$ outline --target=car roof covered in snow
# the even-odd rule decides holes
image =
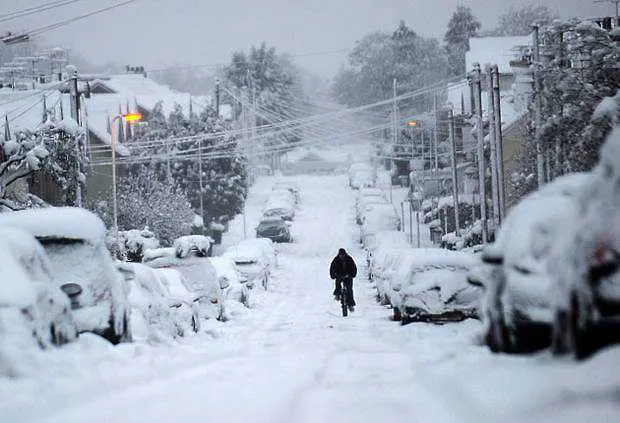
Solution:
[[[95,244],[105,241],[106,232],[103,221],[93,213],[85,209],[74,207],[48,207],[4,213],[0,214],[0,226],[10,226],[20,228],[38,238],[83,240]]]

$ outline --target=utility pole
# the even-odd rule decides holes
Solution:
[[[486,166],[484,152],[484,136],[482,118],[481,76],[481,71],[479,63],[475,63],[474,66],[474,82],[476,109],[477,133],[478,143],[477,147],[479,188],[480,200],[480,208],[482,235],[482,243],[484,244],[488,242],[487,221],[486,198],[485,174]]]
[[[487,115],[489,122],[489,140],[490,150],[492,199],[493,209],[493,219],[495,227],[499,227],[500,219],[499,189],[497,165],[498,157],[496,145],[495,128],[496,130],[495,119],[495,107],[494,103],[495,99],[492,87],[492,79],[491,68],[488,64],[485,68],[485,79],[487,91]]]
[[[542,150],[542,146],[539,139],[539,134],[542,123],[542,107],[541,98],[542,92],[540,73],[540,60],[539,37],[539,27],[534,24],[533,44],[534,76],[534,95],[535,97],[534,112],[536,147],[537,179],[538,186],[539,188],[543,186],[545,182],[544,167],[544,158]]]
[[[203,178],[202,161],[202,138],[199,138],[198,153],[198,160],[199,182],[199,186],[200,192],[199,197],[200,215],[203,220],[203,225],[205,224],[204,219],[204,202],[203,198],[204,192]]]
[[[78,88],[78,78],[77,71],[75,71],[72,76],[69,82],[70,103],[71,111],[71,116],[77,123],[79,126],[80,122],[79,112],[80,106],[80,94]]]
[[[216,117],[219,118],[220,116],[220,82],[219,78],[216,78],[215,83],[215,103]]]
[[[396,148],[398,141],[398,137],[397,106],[396,100],[397,92],[396,87],[397,81],[395,77],[393,80],[393,87],[392,122],[392,135],[393,149]],[[389,187],[390,185],[390,203],[392,203],[393,198],[393,194],[392,181],[390,176]]]
[[[460,221],[459,210],[458,183],[457,161],[456,152],[455,130],[454,123],[454,114],[452,109],[449,109],[448,113],[449,125],[449,136],[451,147],[451,160],[452,174],[453,196],[453,202],[455,217],[455,232],[456,236],[460,236]]]
[[[435,89],[434,94],[433,104],[434,120],[433,138],[434,148],[434,153],[435,157],[434,164],[435,177],[437,180],[438,170],[438,148],[437,125],[437,100],[438,102],[437,96],[437,92]]]
[[[498,67],[497,65],[493,65],[491,69],[492,73],[492,85],[494,100],[494,113],[495,129],[494,133],[495,137],[497,164],[497,178],[498,184],[499,206],[500,223],[504,220],[505,214],[505,194],[504,175],[503,152],[503,142],[502,129],[500,87],[500,77]]]

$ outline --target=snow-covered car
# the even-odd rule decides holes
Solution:
[[[158,276],[161,282],[167,289],[170,307],[175,316],[175,321],[179,330],[184,334],[192,332],[198,332],[201,327],[201,311],[199,304],[200,296],[187,288],[183,281],[184,277],[178,270],[169,268],[161,268],[159,269],[154,269]]]
[[[348,171],[349,179],[349,186],[353,189],[358,189],[366,187],[370,187],[374,186],[375,175],[373,170],[370,164],[363,162],[358,162],[351,164]]]
[[[160,246],[159,241],[151,231],[146,228],[141,230],[135,229],[123,231],[119,231],[119,241],[124,249],[128,261],[138,263],[142,261],[143,252],[147,249],[157,248]]]
[[[619,90],[614,99],[608,98],[598,106],[595,115],[606,115],[616,121],[615,125],[599,151],[599,163],[592,171],[588,180],[577,196],[578,214],[572,222],[565,219],[562,233],[552,247],[548,266],[552,279],[553,319],[551,348],[554,354],[571,354],[578,359],[584,359],[604,346],[620,343],[620,143],[620,122],[616,119],[619,113],[620,95]]]
[[[478,306],[482,294],[482,290],[467,283],[467,275],[470,269],[478,263],[476,257],[470,254],[436,248],[422,249],[408,249],[385,250],[390,254],[390,258],[381,258],[385,266],[382,274],[383,282],[377,285],[379,299],[392,305],[394,320],[401,320],[402,316],[406,313],[406,321],[439,319],[443,315],[450,316],[450,311],[463,310],[470,310],[468,302],[462,302],[461,298],[469,298],[471,292],[477,295]],[[457,294],[458,298],[451,299],[447,293]],[[420,307],[424,302],[428,304],[428,308]],[[408,307],[408,311],[403,310]]]
[[[240,246],[257,246],[261,251],[264,256],[269,267],[269,273],[271,273],[278,265],[276,245],[273,241],[267,238],[249,238],[244,240],[239,243]]]
[[[371,187],[375,186],[375,177],[374,173],[372,169],[365,169],[356,171],[350,176],[349,180],[349,184],[352,189],[356,190],[367,187]]]
[[[271,202],[275,200],[281,200],[286,202],[294,206],[297,206],[297,199],[293,191],[283,188],[273,188],[268,198],[268,202]]]
[[[182,236],[174,240],[173,247],[175,249],[175,253],[178,258],[183,258],[192,255],[203,257],[208,257],[212,255],[212,247],[214,243],[213,239],[207,236],[199,235],[185,235],[187,236]]]
[[[242,275],[234,261],[230,257],[217,256],[209,259],[216,270],[220,286],[224,289],[224,293],[227,299],[239,302],[248,307],[250,307],[250,291],[254,286],[253,282],[248,280],[244,275]]]
[[[368,244],[375,242],[371,239],[379,232],[384,231],[401,231],[401,221],[392,204],[387,204],[373,204],[363,217],[360,229],[360,241],[364,247]]]
[[[275,198],[267,202],[263,209],[263,217],[280,217],[285,220],[290,221],[294,219],[295,213],[295,208],[294,204],[286,200],[279,198]]]
[[[356,223],[361,225],[366,214],[377,204],[391,204],[382,196],[364,196],[357,199],[355,207],[356,215]]]
[[[74,321],[69,299],[58,287],[53,280],[50,263],[42,247],[29,233],[16,228],[0,227],[0,252],[2,271],[2,277],[0,281],[0,374],[11,374],[14,370],[12,361],[30,349],[46,348],[52,345],[61,345],[77,338],[77,327]]]
[[[253,283],[260,284],[263,288],[267,289],[272,266],[275,266],[275,249],[273,254],[268,254],[267,244],[258,240],[265,240],[271,242],[268,238],[257,238],[255,239],[248,239],[228,248],[223,255],[224,256],[233,260],[241,274]]]
[[[412,248],[409,247],[405,248],[384,248],[377,251],[374,256],[371,264],[370,273],[371,282],[374,284],[377,292],[377,300],[384,305],[391,305],[393,296],[398,295],[400,288],[395,290],[391,287],[398,284],[407,277],[407,273],[411,266],[411,263],[415,254]],[[399,299],[394,301],[398,303]],[[399,320],[400,314],[397,315]]]
[[[145,251],[143,263],[155,269],[176,269],[183,277],[183,284],[196,296],[194,301],[198,304],[201,318],[223,320],[225,317],[225,308],[223,292],[219,284],[217,277],[217,272],[207,257],[202,256],[202,253],[191,252],[186,256],[182,258],[178,258],[176,248],[171,247]]]
[[[485,290],[482,312],[485,343],[494,351],[521,353],[535,351],[549,346],[551,341],[551,327],[553,319],[551,288],[551,278],[547,263],[553,246],[559,237],[576,218],[578,207],[576,197],[588,180],[589,174],[577,173],[560,177],[524,198],[520,203],[513,207],[500,228],[496,242],[483,251],[482,258],[488,268],[479,279]]]
[[[106,234],[105,227],[100,218],[85,209],[72,207],[50,207],[0,214],[0,226],[9,226],[21,228],[36,238],[42,245],[50,262],[53,279],[57,286],[70,296],[73,313],[79,332],[94,332],[104,337],[114,344],[131,341],[130,322],[130,311],[127,305],[127,297],[128,291],[123,279],[106,247],[105,240]]]
[[[386,198],[383,192],[380,188],[374,187],[364,187],[366,188],[361,188],[358,193],[356,199],[356,205],[360,200],[364,198],[377,197],[386,200]]]
[[[132,311],[132,323],[131,327],[134,340],[139,339],[156,342],[167,339],[173,339],[186,334],[188,326],[195,332],[200,328],[198,313],[177,313],[181,306],[193,311],[191,303],[177,304],[184,301],[172,296],[165,281],[165,276],[160,269],[155,269],[140,263],[119,263],[118,265],[122,270],[132,275],[125,280],[130,284],[129,301]]]
[[[401,312],[401,322],[405,324],[411,322],[425,322],[438,323],[459,321],[469,318],[479,318],[479,312],[483,291],[481,287],[472,285],[467,282],[467,275],[474,263],[470,254],[463,253],[463,259],[441,261],[436,267],[415,268],[406,287],[402,291],[400,308]]]
[[[301,191],[298,185],[293,181],[284,180],[280,180],[275,182],[272,187],[272,190],[279,190],[283,189],[287,190],[292,193],[296,204],[299,204],[301,197]]]
[[[367,255],[367,267],[369,272],[368,277],[372,280],[373,263],[373,259],[380,251],[385,249],[404,248],[410,247],[407,236],[404,232],[392,230],[380,231],[372,237],[368,239],[369,242],[365,244],[365,247]]]
[[[285,220],[278,216],[273,217],[263,217],[256,228],[256,238],[267,238],[275,242],[291,242],[292,238],[290,226],[290,222]]]

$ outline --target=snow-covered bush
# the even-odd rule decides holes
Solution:
[[[61,194],[61,197],[45,199],[51,203],[59,205],[74,205],[79,204],[78,191],[78,185],[84,185],[85,177],[81,170],[85,168],[86,160],[84,148],[85,131],[69,118],[58,122],[50,118],[33,131],[20,131],[7,141],[0,141],[0,201],[2,205],[10,209],[19,209],[39,205],[43,203],[31,195],[17,200],[7,197],[7,188],[17,180],[34,175],[44,175],[55,183]]]
[[[166,245],[171,245],[172,241],[180,236],[189,234],[194,217],[194,213],[184,191],[172,181],[166,179],[160,180],[155,172],[147,168],[142,168],[140,172],[135,172],[120,180],[117,197],[118,205],[118,221],[119,229],[124,230],[143,227],[148,227],[160,241]],[[109,228],[113,226],[110,203],[111,205],[111,198],[106,201],[98,200],[87,206],[98,214],[105,222]]]

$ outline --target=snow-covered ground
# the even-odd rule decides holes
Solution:
[[[252,309],[236,308],[231,320],[204,328],[208,332],[168,345],[127,344],[113,347],[95,336],[83,336],[77,342],[44,354],[44,366],[33,367],[28,377],[0,380],[0,422],[9,422],[235,422],[477,422],[620,422],[620,348],[610,348],[582,363],[552,358],[546,353],[523,357],[495,355],[473,342],[481,323],[475,321],[439,326],[416,324],[401,326],[389,320],[390,312],[375,302],[372,286],[360,276],[355,283],[358,308],[346,319],[338,315],[338,305],[331,299],[332,283],[328,276],[328,264],[339,247],[347,248],[361,266],[364,257],[356,243],[359,233],[354,221],[354,193],[348,188],[346,175],[297,177],[303,200],[292,227],[295,243],[279,245],[279,266],[266,293],[255,287]],[[246,231],[251,237],[274,179],[270,177],[257,180],[246,210]],[[243,238],[243,217],[236,218],[217,252]]]

